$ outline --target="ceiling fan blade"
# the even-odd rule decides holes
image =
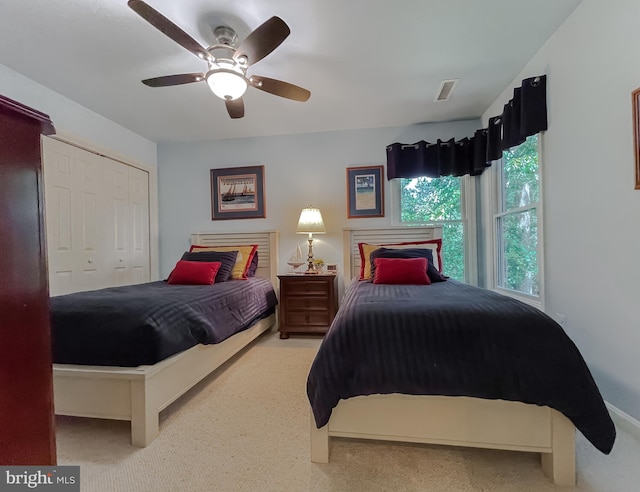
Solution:
[[[210,55],[204,47],[203,47],[188,34],[175,24],[143,1],[141,0],[128,0],[128,6],[144,19],[174,41],[201,58],[206,60],[210,59]]]
[[[252,65],[266,56],[279,46],[290,33],[290,29],[287,25],[281,18],[274,16],[262,24],[249,34],[236,51],[233,57],[236,61],[243,57],[247,59],[247,66]]]
[[[301,102],[307,101],[310,97],[311,93],[306,89],[286,82],[275,79],[259,76],[251,76],[249,80],[252,86],[263,91],[285,98]]]
[[[206,78],[204,73],[189,73],[187,74],[180,74],[163,76],[142,80],[142,83],[150,87],[162,87],[179,85],[202,81]]]
[[[243,118],[244,114],[244,103],[242,97],[234,100],[225,100],[225,104],[230,117],[233,119]]]

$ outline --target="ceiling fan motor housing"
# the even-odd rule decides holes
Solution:
[[[246,69],[243,65],[233,58],[237,47],[238,38],[236,32],[228,26],[218,26],[213,31],[216,38],[216,44],[206,50],[211,54],[212,58],[209,62],[209,70],[206,75],[207,82],[213,92],[219,97],[225,100],[234,100],[240,98],[245,92],[248,85],[245,77]]]
[[[214,29],[214,33],[217,44],[227,45],[233,48],[237,48],[238,37],[235,31],[231,28],[227,26],[219,26]]]

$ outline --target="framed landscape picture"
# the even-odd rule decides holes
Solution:
[[[212,220],[256,218],[266,218],[264,186],[264,166],[250,166],[248,167],[220,168],[210,170],[211,182],[212,210]]]
[[[347,212],[348,218],[384,217],[384,165],[374,166],[352,167],[347,168]]]

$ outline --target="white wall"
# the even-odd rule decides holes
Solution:
[[[501,113],[503,104],[512,97],[512,91],[524,78],[547,73],[549,128],[543,138],[543,161],[546,309],[549,314],[566,314],[566,331],[580,349],[596,380],[605,399],[636,419],[640,419],[640,297],[638,252],[640,243],[640,190],[635,191],[631,101],[631,92],[640,86],[640,64],[638,60],[640,4],[637,0],[618,0],[611,2],[584,0],[581,4],[483,116],[483,124],[491,116]]]
[[[152,167],[157,166],[157,154],[155,142],[150,141],[59,94],[10,69],[4,65],[0,65],[0,94],[49,115],[58,133],[65,133],[71,135],[101,148],[116,152],[120,156],[134,160]]]
[[[166,276],[189,245],[190,233],[201,231],[213,231],[280,230],[280,271],[287,272],[286,260],[293,252],[297,242],[306,253],[306,236],[294,234],[301,209],[310,204],[320,208],[328,234],[314,236],[314,256],[329,262],[337,262],[341,271],[342,261],[342,228],[348,226],[359,227],[391,226],[391,201],[385,179],[385,218],[346,219],[346,168],[350,166],[386,164],[386,145],[396,142],[412,143],[421,139],[430,140],[469,137],[480,125],[479,119],[438,124],[420,125],[404,128],[385,128],[252,138],[181,144],[158,144],[158,153],[161,241],[160,246],[161,274]],[[211,220],[210,168],[265,165],[266,219]]]

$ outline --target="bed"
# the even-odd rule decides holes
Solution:
[[[557,484],[575,485],[575,424],[599,450],[608,454],[615,439],[615,429],[597,388],[577,349],[558,325],[535,308],[496,293],[449,280],[425,286],[376,285],[357,281],[360,265],[358,243],[381,244],[393,242],[410,242],[440,238],[440,228],[393,228],[370,230],[344,230],[344,241],[346,294],[335,320],[323,341],[309,373],[307,390],[311,406],[311,461],[322,463],[329,462],[329,441],[331,437],[361,438],[499,449],[540,453],[543,471]]]
[[[112,361],[101,359],[102,365],[53,363],[55,414],[62,415],[131,421],[131,441],[134,446],[145,447],[157,437],[159,430],[159,412],[245,347],[275,324],[275,313],[264,317],[258,316],[249,326],[217,343],[198,344],[156,362],[139,365],[135,367],[113,365]],[[209,246],[258,244],[258,260],[256,277],[267,278],[271,286],[277,286],[278,238],[277,231],[249,233],[196,233],[191,236],[191,244]],[[158,289],[157,283],[151,283],[146,289]],[[237,282],[226,282],[219,285],[233,284]],[[179,304],[180,300],[176,298],[173,303]],[[183,286],[189,289],[196,286]]]

